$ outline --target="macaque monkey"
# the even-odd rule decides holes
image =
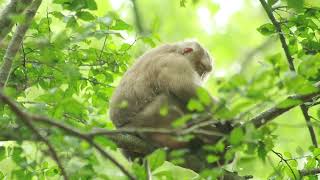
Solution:
[[[172,122],[183,115],[188,112],[186,106],[189,100],[197,96],[196,91],[199,88],[213,68],[211,57],[205,49],[196,41],[185,41],[172,44],[166,44],[153,49],[142,55],[128,71],[124,75],[119,85],[115,91],[111,100],[110,107],[110,117],[117,128],[129,127],[138,128],[165,128],[170,129]],[[178,149],[187,147],[188,143],[177,139],[171,135],[155,133],[146,133],[137,135],[155,147],[167,147],[173,149]],[[128,149],[124,151],[130,156],[137,152],[131,152]],[[161,108],[166,108],[168,113],[161,113]]]

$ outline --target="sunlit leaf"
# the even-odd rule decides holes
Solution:
[[[165,162],[166,158],[166,152],[162,149],[158,149],[160,150],[157,150],[147,157],[148,161],[151,164],[149,164],[152,171],[158,168],[159,167]]]
[[[232,145],[236,145],[240,143],[242,141],[244,137],[244,133],[242,128],[234,128],[236,129],[232,130],[230,135],[229,140]]]
[[[273,24],[269,23],[265,24],[261,26],[257,29],[262,35],[270,35],[276,33],[276,30]]]

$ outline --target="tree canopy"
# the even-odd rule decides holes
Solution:
[[[320,172],[320,163],[319,159],[320,115],[319,103],[320,85],[320,2],[316,0],[117,0],[0,0],[0,179],[120,179],[217,179],[232,171],[238,177],[253,177],[253,179],[299,179],[312,180],[317,179]],[[200,88],[197,94],[198,98],[189,101],[187,108],[194,112],[173,122],[174,131],[166,129],[116,129],[109,118],[109,101],[122,76],[135,60],[146,51],[163,43],[174,42],[192,38],[197,39],[210,53],[215,60],[214,70],[205,85],[205,90]],[[165,148],[157,150],[145,157],[142,164],[137,161],[128,161],[119,150],[120,144],[130,144],[135,148],[143,150],[148,148],[148,144],[140,141],[128,142],[127,133],[138,132],[154,132],[173,135],[186,140],[192,139],[196,134],[213,133],[201,131],[201,127],[218,122],[232,122],[232,130],[225,134],[218,134],[222,137],[217,143],[201,146],[207,163],[219,165],[206,168],[198,173],[180,166],[185,154],[180,150],[169,151]],[[219,99],[219,103],[202,124],[196,124],[190,127],[185,126],[191,118],[203,116],[209,97],[208,92]],[[221,158],[228,162],[219,166]]]

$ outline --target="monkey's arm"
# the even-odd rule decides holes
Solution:
[[[174,55],[170,55],[166,57],[167,63],[164,64],[158,76],[159,80],[158,79],[159,85],[158,83],[159,88],[175,96],[184,103],[187,103],[192,97],[196,97],[196,91],[200,86],[201,80],[198,74],[193,68],[186,58],[181,57]]]

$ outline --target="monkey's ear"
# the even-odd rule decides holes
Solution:
[[[188,47],[183,49],[183,53],[182,54],[184,55],[189,53],[193,51],[193,48]]]

